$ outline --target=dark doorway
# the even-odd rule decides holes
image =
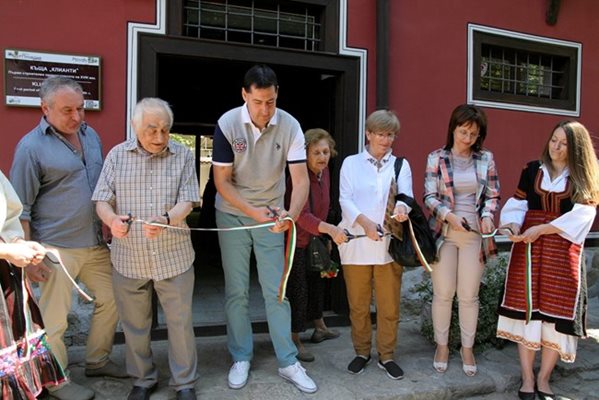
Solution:
[[[198,136],[212,136],[217,119],[226,111],[242,104],[241,91],[243,75],[248,68],[257,63],[266,63],[274,69],[278,76],[280,88],[277,106],[289,112],[297,118],[304,130],[317,127],[327,129],[336,138],[339,155],[331,164],[331,184],[333,200],[338,198],[338,170],[344,157],[357,149],[358,97],[358,60],[349,57],[222,43],[205,42],[175,37],[140,35],[140,84],[139,97],[156,96],[163,98],[173,106],[175,121],[172,132]],[[222,325],[224,318],[221,311],[224,304],[224,283],[216,234],[194,233],[192,237],[196,251],[196,292],[200,292],[200,296],[217,296],[223,303],[215,305],[220,315],[206,316],[215,311],[194,305],[194,326]],[[331,281],[330,309],[337,310],[345,307],[336,300],[342,293],[344,303],[344,288]],[[198,171],[208,167],[200,163],[200,157],[197,153]],[[263,320],[263,315],[251,314],[254,321]],[[200,174],[200,179],[204,179],[207,174]],[[199,298],[200,305],[206,299]],[[257,304],[262,300],[258,294]],[[214,305],[214,298],[209,301]]]

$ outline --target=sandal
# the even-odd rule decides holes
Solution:
[[[477,366],[476,364],[472,365],[465,364],[463,359],[463,355],[462,348],[460,348],[460,355],[462,359],[463,366],[463,370],[466,376],[472,377],[476,375],[477,371]]]
[[[436,361],[437,351],[436,349],[433,361],[433,369],[439,373],[445,373],[448,367],[448,362],[440,362]]]

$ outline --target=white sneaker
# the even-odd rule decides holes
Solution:
[[[230,388],[235,389],[239,389],[245,386],[247,382],[250,368],[250,361],[239,361],[233,363],[228,375],[228,384]]]
[[[313,380],[306,374],[306,371],[298,361],[296,363],[284,368],[279,368],[278,372],[281,377],[289,381],[295,385],[300,391],[307,393],[313,393],[317,391],[317,386]]]

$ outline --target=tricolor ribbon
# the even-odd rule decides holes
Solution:
[[[532,257],[531,253],[532,243],[526,243],[526,249],[525,282],[525,290],[526,312],[526,325],[530,322],[532,315],[532,309],[533,305],[532,298]],[[494,236],[501,230],[508,230],[512,236],[513,232],[510,228],[506,227],[504,228],[496,228],[493,232],[486,234],[480,234],[482,238],[489,238]]]
[[[297,241],[296,226],[294,221],[289,215],[283,218],[279,218],[278,221],[290,221],[289,235],[288,233],[285,252],[285,263],[281,279],[278,290],[278,300],[280,304],[285,298],[287,284],[293,263],[295,253],[296,239]],[[241,226],[225,228],[198,228],[171,226],[153,221],[144,221],[146,220],[131,217],[133,222],[141,223],[164,228],[169,229],[191,231],[218,231],[225,232],[229,231],[246,230],[262,228],[269,228],[275,226],[276,221],[274,221],[252,225]]]
[[[526,252],[525,281],[526,311],[526,325],[530,322],[532,315],[532,259],[531,250],[532,244],[527,242],[526,247]]]

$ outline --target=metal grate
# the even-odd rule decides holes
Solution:
[[[568,81],[567,70],[569,63],[568,58],[554,55],[531,52],[494,45],[482,44],[480,89],[484,91],[498,93],[549,99],[562,99],[567,98],[566,82]]]
[[[321,43],[321,34],[320,11],[318,7],[305,5],[263,0],[214,0],[210,1],[194,0],[184,0],[184,15],[183,34],[186,36],[232,42],[299,49],[310,51],[318,51]]]

